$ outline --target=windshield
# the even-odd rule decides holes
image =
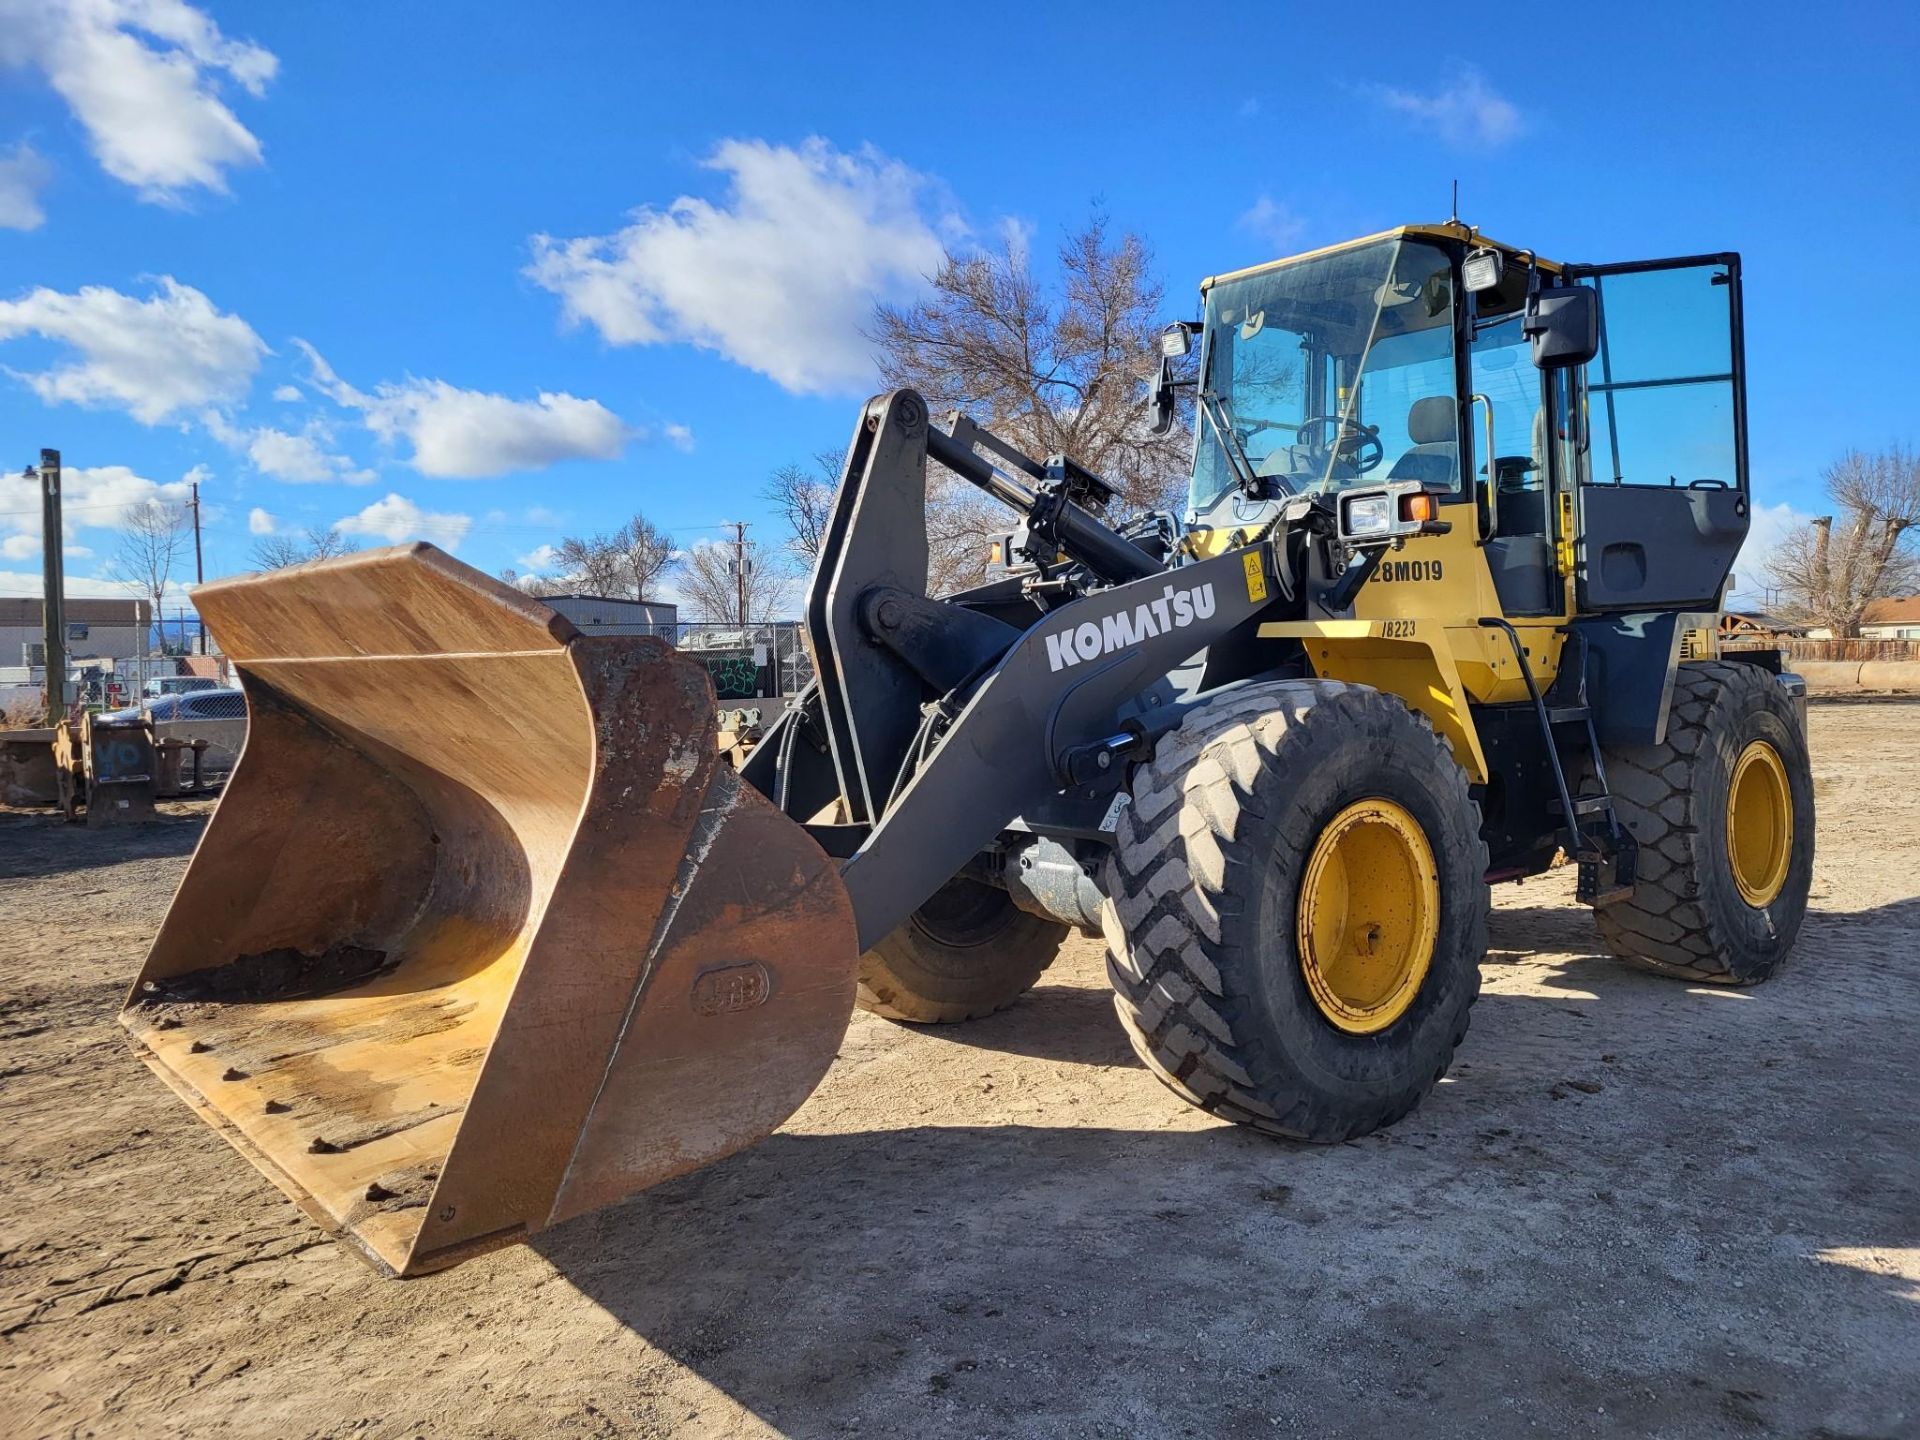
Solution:
[[[1248,479],[1271,493],[1298,493],[1415,478],[1438,490],[1459,488],[1451,265],[1447,252],[1432,244],[1399,238],[1303,261],[1214,286],[1208,291],[1195,467],[1190,503],[1199,512]]]

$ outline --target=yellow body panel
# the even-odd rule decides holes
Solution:
[[[1181,548],[1194,559],[1209,559],[1247,545],[1267,526],[1264,522],[1245,526],[1200,528],[1189,531],[1181,542]]]
[[[1485,759],[1468,707],[1469,697],[1456,666],[1448,631],[1433,620],[1335,620],[1268,623],[1258,628],[1261,639],[1299,639],[1318,677],[1360,683],[1399,696],[1411,707],[1426,715],[1449,745],[1472,781],[1483,784],[1488,777]]]
[[[1544,691],[1557,671],[1565,614],[1539,617],[1504,616],[1482,548],[1475,539],[1475,505],[1465,502],[1441,507],[1440,516],[1453,526],[1448,534],[1412,537],[1382,560],[1377,572],[1360,591],[1354,607],[1356,620],[1429,620],[1444,628],[1452,658],[1469,698],[1481,704],[1517,703],[1529,698],[1520,669],[1504,631],[1478,626],[1480,617],[1508,617],[1519,633],[1534,677]]]
[[[1523,256],[1531,253],[1480,234],[1476,228],[1455,222],[1437,224],[1402,226],[1202,279],[1200,287],[1202,295],[1214,285],[1304,261],[1401,237],[1449,239],[1459,240],[1500,250],[1511,256]],[[1558,274],[1562,268],[1561,263],[1534,256],[1542,271]]]
[[[1476,539],[1475,505],[1462,502],[1442,507],[1440,517],[1452,524],[1447,534],[1412,537],[1387,555],[1356,598],[1353,619],[1270,623],[1260,627],[1260,637],[1299,639],[1317,676],[1364,684],[1399,696],[1429,718],[1476,784],[1487,780],[1487,768],[1469,705],[1523,703],[1530,696],[1506,632],[1477,623],[1483,616],[1508,619],[1517,632],[1537,684],[1544,692],[1556,675],[1564,636],[1566,592],[1562,589],[1562,615],[1504,616],[1482,548]],[[1188,543],[1215,554],[1232,532],[1195,532]]]

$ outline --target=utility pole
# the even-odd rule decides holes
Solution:
[[[748,584],[748,563],[744,539],[745,532],[748,527],[747,522],[728,522],[735,530],[734,544],[735,554],[734,567],[737,595],[737,618],[743,632],[748,624],[747,598]]]
[[[191,500],[193,519],[195,551],[196,586],[204,580],[201,532],[201,510],[198,481],[193,481],[191,488]],[[196,623],[196,637],[193,649],[204,656],[205,650],[204,628]]]
[[[42,449],[38,473],[41,490],[43,529],[43,592],[44,654],[46,681],[46,712],[49,723],[57,723],[66,710],[63,538],[61,454],[55,449]]]

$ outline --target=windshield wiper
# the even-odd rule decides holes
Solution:
[[[1199,401],[1235,473],[1236,483],[1249,498],[1262,499],[1268,478],[1275,481],[1284,494],[1292,494],[1291,487],[1280,477],[1261,477],[1257,475],[1236,432],[1225,416],[1225,399],[1209,389],[1199,391]]]

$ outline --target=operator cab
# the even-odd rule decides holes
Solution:
[[[1290,496],[1331,496],[1403,481],[1416,482],[1480,548],[1505,613],[1541,616],[1578,612],[1717,605],[1748,523],[1738,256],[1720,255],[1609,266],[1561,266],[1454,224],[1401,229],[1208,280],[1199,330],[1195,455],[1186,521],[1192,554],[1214,553],[1263,530]]]

